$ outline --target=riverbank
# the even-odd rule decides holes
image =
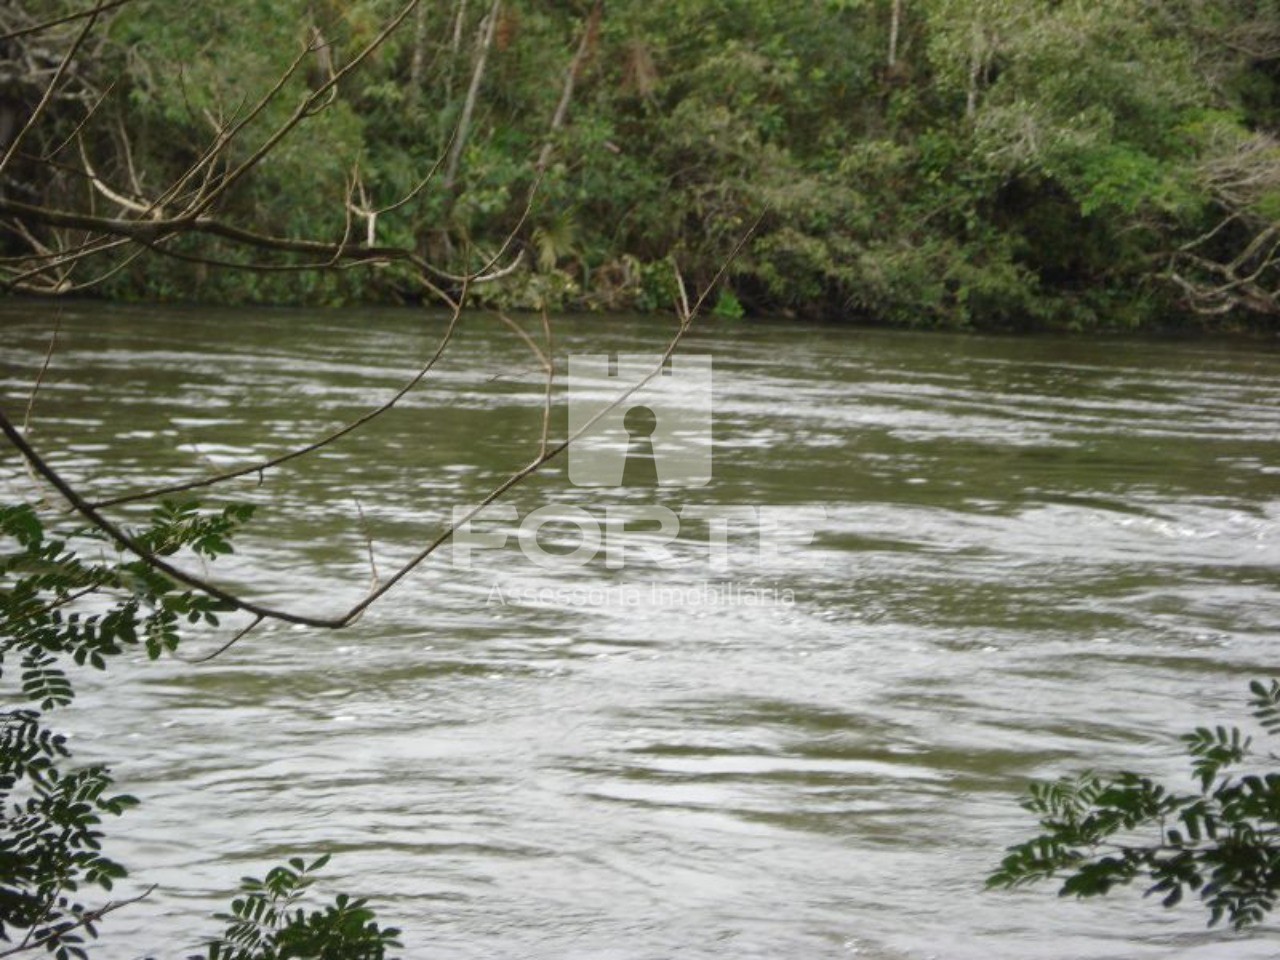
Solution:
[[[1280,314],[1280,50],[1273,18],[1246,5],[1095,3],[1091,4],[817,3],[786,11],[772,4],[670,0],[634,5],[538,8],[458,3],[447,17],[380,21],[386,10],[290,0],[268,8],[242,2],[151,11],[124,4],[80,51],[59,95],[48,99],[31,62],[74,40],[75,24],[15,32],[11,121],[28,113],[40,120],[0,175],[0,210],[15,226],[3,237],[0,277],[28,290],[98,286],[108,298],[320,306],[414,301],[433,287],[458,291],[461,277],[492,259],[503,280],[469,288],[481,304],[506,309],[665,311],[674,297],[673,261],[694,288],[715,285],[710,306],[722,313],[881,323],[910,328],[1018,330],[1273,329]],[[262,98],[260,105],[211,141],[219,120]],[[103,100],[88,132],[80,105]],[[298,54],[299,36],[317,43]]]
[[[850,331],[904,331],[1037,337],[1056,336],[1113,341],[1215,341],[1264,344],[1280,343],[1280,325],[1256,317],[1250,322],[1204,324],[1195,317],[1181,317],[1137,327],[1103,325],[1084,329],[1030,324],[975,324],[961,328],[899,324],[867,317],[806,317],[794,313],[769,315],[743,311],[728,315],[716,310],[714,302],[699,314],[695,326],[732,338],[735,331],[761,326],[803,329],[842,329]],[[235,304],[207,303],[184,299],[162,300],[113,300],[101,297],[35,297],[11,296],[0,300],[0,319],[20,316],[26,310],[54,318],[61,312],[124,311],[169,312],[178,317],[209,311],[224,311],[230,315],[246,310],[275,313],[284,318],[300,318],[358,316],[372,313],[411,318],[442,313],[442,309],[430,304],[378,303],[335,305],[320,307],[298,304],[239,302]],[[674,314],[674,307],[643,312],[619,310],[582,310],[559,313],[606,327],[642,321],[659,323]],[[463,311],[466,316],[490,316],[503,313],[520,319],[527,328],[534,329],[541,325],[541,311],[505,307],[497,303],[487,306],[475,305]]]

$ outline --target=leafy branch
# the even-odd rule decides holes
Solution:
[[[125,867],[102,852],[104,819],[120,815],[139,802],[132,796],[114,793],[111,771],[103,764],[74,767],[67,738],[45,727],[43,714],[71,703],[75,692],[68,671],[71,664],[105,669],[110,658],[141,645],[152,659],[179,647],[181,622],[217,624],[226,603],[178,584],[143,561],[122,552],[89,561],[69,544],[83,540],[111,542],[95,528],[70,530],[65,537],[51,537],[31,506],[0,506],[0,683],[28,705],[0,711],[0,957],[39,950],[60,960],[87,960],[87,942],[97,937],[100,919],[142,897],[94,905],[83,894],[96,888],[106,891],[127,875]],[[327,857],[307,865],[299,859],[272,870],[263,881],[249,880],[232,906],[227,931],[209,943],[209,960],[383,960],[398,931],[379,929],[366,902],[341,896],[324,908],[308,912],[297,904]],[[164,502],[132,537],[157,557],[188,552],[211,559],[231,552],[233,532],[253,515],[251,506],[232,506],[205,512],[195,502]]]
[[[380,928],[365,900],[340,895],[324,909],[308,911],[297,904],[314,881],[314,873],[327,864],[329,856],[323,856],[308,864],[300,858],[292,858],[286,866],[276,866],[261,880],[249,876],[241,882],[241,895],[232,902],[230,913],[216,916],[228,924],[222,935],[208,942],[206,960],[382,960],[388,948],[400,946],[397,928]]]
[[[1261,922],[1275,904],[1280,885],[1280,773],[1238,770],[1251,758],[1252,739],[1236,727],[1202,727],[1182,736],[1200,792],[1180,794],[1136,773],[1123,772],[1107,780],[1093,773],[1032,785],[1021,805],[1039,818],[1040,834],[1009,849],[999,868],[987,880],[988,887],[1008,889],[1063,876],[1060,896],[1095,897],[1139,879],[1147,884],[1146,895],[1159,895],[1163,906],[1174,907],[1188,895],[1197,895],[1209,912],[1210,927],[1225,919],[1237,929]],[[1255,681],[1250,685],[1252,713],[1269,736],[1280,731],[1280,680]]]

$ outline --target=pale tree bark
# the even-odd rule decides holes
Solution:
[[[462,42],[467,12],[468,0],[459,0],[453,18],[453,23],[449,48],[449,56],[444,76],[445,98],[451,101],[453,97],[454,71],[456,62],[462,48]]]
[[[544,172],[553,152],[555,135],[563,126],[566,119],[577,79],[580,75],[596,37],[603,11],[603,0],[597,0],[584,23],[581,39],[574,56],[566,73],[560,97],[549,128],[548,137],[541,150],[536,165],[537,174]]]
[[[972,26],[972,44],[969,77],[966,99],[966,118],[972,121],[976,113],[979,85],[985,66],[985,43],[982,27],[979,20],[975,19]]]
[[[894,68],[897,62],[900,30],[902,14],[903,0],[892,0],[891,11],[889,45],[888,49],[887,64],[889,68]]]
[[[450,50],[452,54],[456,55],[460,52],[467,8],[467,0],[459,0],[455,16],[451,41],[450,46]]]
[[[409,81],[410,85],[410,97],[415,100],[420,96],[425,69],[426,49],[428,37],[428,3],[424,0],[418,6],[415,12],[415,24]]]
[[[451,205],[456,193],[457,174],[469,134],[472,120],[487,66],[488,57],[493,43],[497,23],[501,10],[501,0],[495,0],[480,26],[477,34],[474,64],[470,83],[445,166],[442,185],[446,195],[446,202]]]
[[[1263,133],[1254,133],[1202,168],[1203,184],[1212,195],[1221,216],[1210,230],[1172,251],[1165,276],[1179,288],[1188,306],[1202,314],[1224,314],[1240,310],[1268,316],[1280,315],[1280,223],[1260,210],[1268,198],[1280,193],[1280,140]]]

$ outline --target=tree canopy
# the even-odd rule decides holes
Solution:
[[[77,239],[30,209],[90,208],[129,220],[155,215],[144,201],[236,123],[252,121],[209,176],[235,169],[309,93],[308,118],[237,191],[220,194],[210,209],[274,237],[321,237],[413,251],[447,271],[465,273],[469,257],[492,253],[513,230],[526,255],[507,283],[482,294],[502,306],[642,310],[669,305],[669,257],[676,256],[695,283],[713,277],[747,227],[759,227],[723,283],[728,302],[762,312],[952,327],[1126,327],[1183,322],[1265,326],[1280,312],[1280,7],[1272,0],[1097,0],[811,0],[798,4],[688,0],[532,3],[527,0],[292,0],[184,5],[137,0],[105,6],[34,133],[0,176],[7,282],[12,290],[55,290],[68,279],[32,260]],[[185,233],[161,239],[153,255],[126,264],[127,248],[110,252],[102,292],[114,297],[325,303],[424,297],[401,260],[372,272],[284,270],[285,257],[241,247],[229,236]],[[24,34],[33,21],[84,10],[84,0],[15,4],[1,14],[0,138],[7,140],[36,107],[82,20]],[[253,110],[284,76],[282,95]],[[217,266],[224,262],[264,267],[249,273]],[[386,40],[366,48],[394,20]]]

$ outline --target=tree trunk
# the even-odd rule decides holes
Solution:
[[[887,66],[892,69],[897,63],[897,53],[902,13],[902,0],[892,0],[891,11],[890,30]]]
[[[409,75],[410,89],[410,97],[415,103],[420,96],[422,87],[425,68],[428,16],[428,0],[420,0],[415,13],[415,25],[412,56]]]
[[[492,7],[480,25],[477,36],[475,61],[471,80],[454,136],[453,143],[449,152],[444,173],[443,186],[450,208],[455,195],[457,173],[486,69],[488,57],[493,41],[502,0],[494,0]]]
[[[454,22],[452,37],[450,47],[451,53],[456,56],[461,51],[461,42],[466,16],[467,4],[467,0],[459,0]]]
[[[966,118],[972,122],[976,112],[979,85],[985,66],[985,44],[981,24],[975,19],[973,26],[972,46],[969,79],[966,101]]]
[[[540,152],[536,166],[536,172],[540,174],[544,172],[553,152],[553,142],[555,134],[561,129],[565,121],[577,78],[580,74],[599,29],[599,23],[603,10],[603,0],[597,0],[585,21],[581,39],[566,74],[560,98],[553,116],[546,140]]]
[[[454,71],[461,48],[467,9],[467,0],[459,0],[453,19],[453,24],[449,49],[450,54],[444,74],[444,83],[446,100],[452,100],[453,92]]]

